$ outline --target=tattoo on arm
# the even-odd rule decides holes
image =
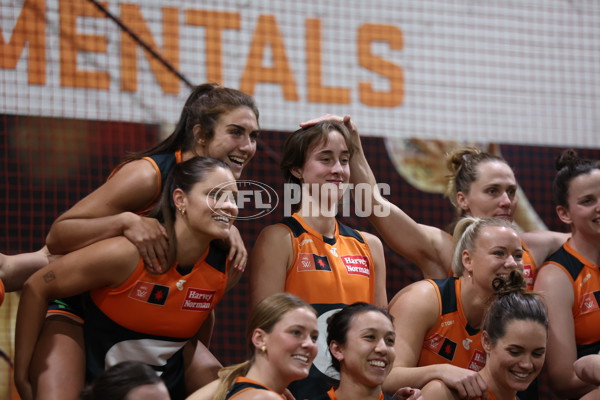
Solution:
[[[53,271],[50,271],[43,275],[43,278],[46,283],[48,283],[56,279],[56,277]]]

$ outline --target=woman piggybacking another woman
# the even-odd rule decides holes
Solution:
[[[163,191],[161,210],[169,240],[168,263],[164,272],[157,274],[147,268],[135,245],[122,236],[103,240],[61,257],[34,274],[25,283],[17,315],[16,336],[15,380],[22,398],[28,400],[35,398],[32,383],[29,379],[29,368],[44,321],[48,300],[84,293],[84,325],[87,379],[92,380],[108,367],[121,361],[134,360],[142,361],[154,367],[165,381],[174,400],[186,395],[184,352],[185,345],[194,339],[206,319],[227,290],[240,278],[226,262],[227,253],[211,245],[212,240],[228,238],[238,208],[230,198],[237,190],[235,179],[228,166],[220,160],[202,157],[196,157],[174,166]],[[215,188],[223,188],[219,193],[230,193],[224,199],[216,196]],[[80,391],[82,385],[75,379],[70,385]]]

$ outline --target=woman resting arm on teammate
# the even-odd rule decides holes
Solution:
[[[243,169],[255,154],[259,113],[253,98],[245,93],[213,84],[204,84],[194,88],[183,107],[179,121],[174,131],[168,138],[148,150],[131,155],[111,176],[108,181],[57,218],[47,235],[47,246],[36,252],[13,255],[0,255],[0,277],[8,292],[19,290],[26,279],[34,272],[47,264],[56,257],[106,238],[123,235],[135,244],[146,263],[158,269],[165,261],[167,245],[164,231],[156,219],[145,216],[144,212],[150,209],[160,194],[162,183],[173,164],[197,155],[221,159],[229,165],[237,180]],[[245,268],[247,253],[238,231],[234,228],[229,239],[231,245],[230,258],[241,269]]]
[[[182,111],[180,119],[173,133],[165,140],[149,150],[133,155],[115,171],[107,182],[60,217],[51,230],[49,242],[78,247],[73,241],[80,235],[82,240],[90,240],[96,229],[103,230],[103,225],[112,218],[110,214],[133,216],[144,226],[151,226],[158,241],[133,242],[148,266],[158,273],[164,262],[166,239],[162,236],[164,231],[157,220],[144,215],[136,216],[132,212],[142,214],[150,208],[158,198],[167,176],[175,164],[189,159],[196,155],[209,156],[224,161],[231,169],[236,179],[255,152],[258,133],[258,110],[252,97],[240,91],[211,84],[205,84],[197,87],[190,95]],[[57,301],[52,303],[31,364],[30,379],[40,396],[70,398],[66,390],[73,381],[82,381],[85,364],[80,300],[76,298]],[[193,357],[194,362],[200,362],[202,370],[213,370],[208,379],[209,383],[221,364],[205,348],[209,343],[213,325],[209,319],[199,337],[204,344],[186,345],[186,359]],[[237,248],[243,250],[236,253],[233,264],[244,268],[246,256],[243,244],[239,238]],[[232,228],[229,238],[240,236],[237,230]],[[73,227],[78,235],[68,234],[69,226]],[[196,381],[203,374],[195,374]]]
[[[540,372],[544,363],[548,331],[548,318],[545,306],[539,295],[525,291],[526,283],[521,273],[515,269],[506,277],[499,277],[494,280],[496,297],[486,312],[481,339],[486,355],[486,364],[479,373],[487,385],[488,389],[487,400],[515,400],[518,392],[526,390]],[[456,391],[451,389],[439,380],[433,380],[422,389],[423,397],[441,400],[457,400],[461,398]]]
[[[184,348],[186,344],[194,339],[204,322],[223,295],[240,278],[226,264],[227,253],[214,245],[213,240],[227,238],[232,224],[237,214],[237,207],[230,199],[217,197],[218,193],[234,194],[237,190],[234,178],[228,166],[220,160],[202,157],[197,157],[175,165],[163,192],[161,212],[169,238],[168,267],[164,272],[157,274],[147,268],[136,247],[126,238],[122,236],[103,240],[65,255],[34,274],[24,285],[17,316],[16,335],[15,379],[21,397],[25,400],[46,395],[33,385],[29,376],[30,367],[44,320],[49,300],[83,293],[86,375],[89,381],[112,365],[125,360],[142,361],[154,367],[165,381],[173,399],[183,398],[186,393]],[[72,378],[68,388],[81,390],[84,383]],[[223,187],[220,192],[216,192],[215,187]]]
[[[485,364],[485,353],[481,343],[481,329],[486,308],[494,294],[492,283],[495,278],[508,275],[513,270],[522,270],[522,246],[515,228],[510,222],[500,219],[480,219],[468,217],[459,221],[455,229],[454,236],[457,241],[453,262],[454,277],[438,280],[425,280],[414,283],[402,289],[390,302],[389,312],[394,316],[396,337],[395,347],[397,356],[394,365],[383,386],[386,393],[392,394],[401,387],[407,386],[421,388],[431,380],[438,379],[457,392],[461,398],[482,396],[489,388],[478,372]]]

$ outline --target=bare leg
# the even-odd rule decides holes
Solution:
[[[30,369],[30,377],[34,393],[37,400],[75,400],[79,399],[79,395],[85,384],[85,357],[83,329],[82,325],[67,317],[61,316],[51,316],[46,319],[41,335],[36,346]]]
[[[184,347],[185,373],[185,380],[187,393],[190,394],[209,383],[218,378],[217,372],[222,368],[222,365],[214,356],[203,343],[198,340],[193,339]]]
[[[21,289],[23,284],[29,276],[46,265],[59,256],[54,256],[50,254],[46,246],[36,252],[28,253],[23,253],[15,255],[8,255],[0,254],[0,276],[5,286],[6,292],[13,292]]]

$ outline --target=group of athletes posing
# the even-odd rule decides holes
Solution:
[[[153,148],[128,157],[104,184],[63,214],[53,223],[44,248],[34,253],[0,257],[0,277],[7,291],[22,290],[16,329],[15,382],[22,399],[77,399],[82,389],[110,367],[124,361],[141,360],[158,371],[172,399],[279,398],[314,399],[453,398],[515,399],[536,398],[535,390],[524,393],[545,365],[555,394],[568,398],[599,395],[600,310],[595,295],[600,289],[600,162],[580,158],[570,149],[559,156],[553,190],[559,219],[571,227],[571,235],[547,231],[521,232],[512,224],[518,200],[515,173],[502,157],[466,147],[449,154],[449,196],[461,215],[452,235],[436,227],[419,224],[376,191],[377,183],[363,152],[357,130],[349,116],[326,115],[304,123],[286,139],[281,157],[285,182],[308,186],[293,215],[261,230],[249,257],[234,222],[238,212],[235,201],[236,181],[254,155],[259,134],[259,112],[252,97],[233,89],[207,84],[196,87],[185,104],[174,133]],[[224,368],[208,349],[214,323],[214,308],[249,264],[252,312],[248,324],[249,361]],[[380,237],[348,227],[324,210],[335,209],[348,183],[363,183],[374,190],[360,192],[374,208],[389,210],[387,214],[371,212],[368,218],[391,249],[418,265],[426,278],[401,289],[388,304],[383,246]]]

